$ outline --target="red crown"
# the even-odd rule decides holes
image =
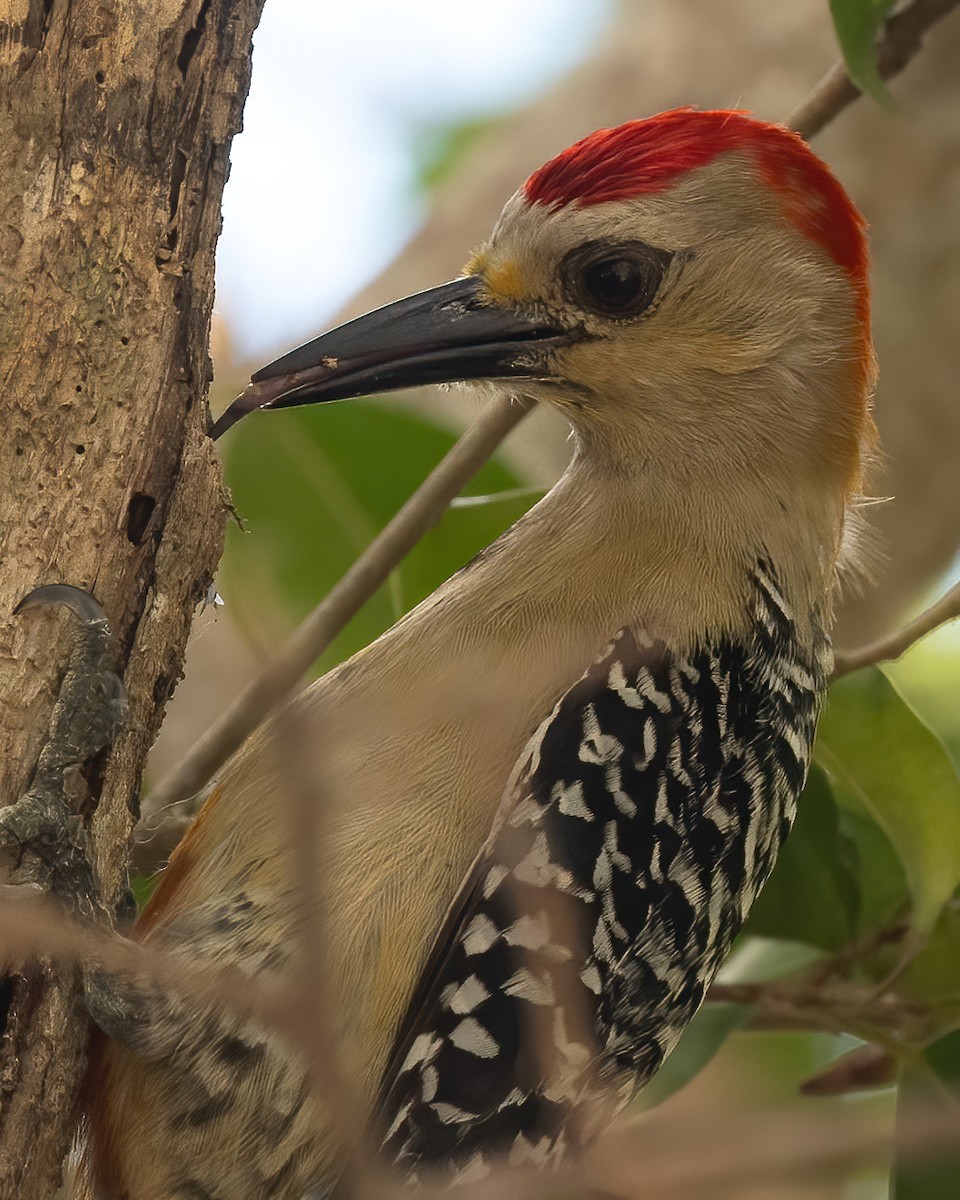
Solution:
[[[736,153],[754,162],[764,183],[775,192],[785,215],[800,231],[823,247],[836,263],[849,273],[856,287],[865,289],[868,263],[863,219],[827,166],[816,157],[798,134],[781,126],[765,123],[739,111],[703,111],[681,108],[593,133],[556,156],[529,177],[523,188],[527,201],[553,208],[569,205],[588,206],[663,191],[685,173],[708,164],[721,154]]]

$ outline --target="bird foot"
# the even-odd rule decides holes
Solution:
[[[0,811],[0,856],[9,867],[11,883],[51,892],[75,914],[92,918],[100,915],[85,826],[74,805],[82,766],[113,740],[126,715],[126,699],[122,683],[111,667],[113,644],[105,613],[89,594],[68,585],[56,584],[35,589],[17,605],[16,614],[56,603],[68,607],[79,619],[79,632],[51,719],[48,739],[41,752],[30,787],[15,803]]]

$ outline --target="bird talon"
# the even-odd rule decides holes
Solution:
[[[47,749],[59,747],[58,761],[61,768],[82,763],[111,743],[127,717],[127,698],[122,680],[112,669],[113,639],[105,612],[92,594],[72,585],[58,583],[35,588],[20,600],[13,611],[15,615],[54,605],[63,605],[77,617],[81,625],[55,710]]]
[[[19,875],[17,880],[52,890],[77,910],[89,914],[98,911],[84,823],[75,810],[79,768],[113,740],[128,711],[122,682],[112,669],[113,645],[107,618],[101,606],[89,593],[65,583],[40,586],[23,597],[14,610],[17,615],[51,605],[65,605],[79,620],[80,628],[51,718],[48,738],[41,751],[29,789],[0,815],[0,842]]]
[[[100,605],[91,594],[72,585],[60,583],[40,586],[30,591],[18,602],[13,611],[13,615],[39,608],[59,604],[69,609],[84,623],[102,623],[107,626],[107,617]]]

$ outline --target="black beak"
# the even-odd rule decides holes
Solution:
[[[215,440],[247,413],[259,408],[278,408],[350,398],[432,383],[501,378],[543,378],[549,375],[547,360],[550,350],[570,340],[569,332],[545,320],[535,320],[483,302],[481,279],[468,276],[376,309],[297,348],[253,374],[251,383],[212,426],[211,435]]]

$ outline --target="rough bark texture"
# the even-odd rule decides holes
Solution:
[[[125,894],[126,855],[144,759],[180,672],[187,631],[220,554],[224,506],[217,463],[205,435],[214,255],[230,142],[238,127],[249,78],[250,43],[263,0],[159,0],[144,6],[124,0],[0,0],[0,315],[2,370],[0,467],[0,803],[14,803],[31,778],[69,651],[68,620],[58,614],[9,617],[16,600],[38,584],[64,581],[93,591],[111,620],[130,703],[130,717],[111,755],[87,771],[82,811],[89,820],[95,869],[104,900],[114,910]],[[88,1036],[71,975],[45,965],[16,970],[0,994],[0,1197],[50,1197],[57,1188]]]

